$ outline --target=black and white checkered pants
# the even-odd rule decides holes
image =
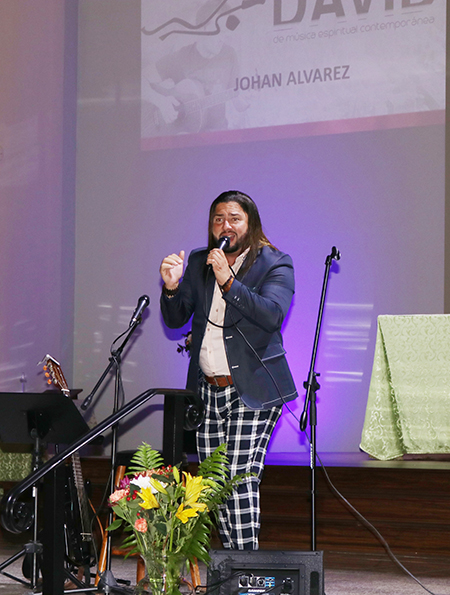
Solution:
[[[219,532],[224,548],[247,550],[258,550],[258,537],[260,526],[259,486],[262,476],[265,458],[270,438],[283,408],[279,406],[266,410],[252,410],[244,405],[233,386],[218,388],[202,380],[199,384],[199,392],[205,404],[205,422],[197,432],[197,448],[200,462],[208,456],[221,444],[226,443],[231,477],[237,474],[252,472],[257,475],[243,481],[219,510]]]

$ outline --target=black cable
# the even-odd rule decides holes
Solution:
[[[426,591],[432,595],[436,595],[436,594],[423,585],[420,580],[411,573],[398,559],[392,551],[389,545],[385,539],[377,529],[348,501],[334,485],[329,476],[325,466],[323,464],[318,453],[316,451],[316,457],[319,462],[327,483],[332,492],[347,506],[350,511],[357,519],[361,521],[363,525],[373,533],[385,549],[390,559],[404,572],[415,581]],[[311,444],[310,438],[307,432],[303,431],[309,443]],[[291,412],[295,419],[299,421],[295,415]]]
[[[221,580],[211,584],[207,586],[207,590],[202,592],[202,586],[197,586],[194,591],[196,593],[202,593],[202,595],[210,595],[214,591],[234,578],[241,575],[243,571],[236,571],[231,574],[227,577]]]
[[[120,358],[115,351],[111,350],[111,358],[110,358],[113,362],[118,375],[118,408],[121,408],[125,403],[125,394],[122,377],[121,368],[120,366],[121,362]]]
[[[121,369],[121,357],[116,350],[113,349],[113,347],[118,340],[129,332],[130,326],[116,338],[112,343],[110,349],[110,361],[113,362],[118,374],[118,392],[119,390],[118,399],[118,408],[122,407],[125,403],[125,393],[122,376]]]
[[[209,274],[210,274],[211,266],[208,266],[205,282],[205,287],[204,306],[203,313],[205,317],[206,321],[217,328],[227,329],[232,327],[236,324],[233,320],[231,325],[220,325],[211,321],[206,311],[207,295],[207,285]],[[229,264],[230,271],[234,278],[237,278],[233,270]],[[238,322],[244,318],[242,317]]]

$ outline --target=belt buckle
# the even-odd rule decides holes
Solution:
[[[223,388],[223,387],[229,385],[227,377],[224,375],[220,375],[218,376],[213,376],[214,384],[216,387]],[[225,384],[224,382],[225,380]]]

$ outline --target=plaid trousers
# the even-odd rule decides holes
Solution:
[[[229,386],[222,388],[213,386],[201,379],[199,383],[199,393],[205,404],[205,421],[197,432],[197,447],[199,459],[201,462],[221,444],[226,443],[229,462],[230,477],[243,473],[253,472],[257,475],[243,481],[219,510],[219,532],[224,549],[255,550],[259,548],[258,539],[260,523],[259,485],[262,477],[265,457],[271,435],[282,411],[282,405],[266,410],[251,410],[241,400],[233,386]]]

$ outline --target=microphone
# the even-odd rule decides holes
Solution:
[[[144,295],[139,298],[137,306],[131,318],[129,326],[132,326],[133,324],[137,324],[141,322],[141,318],[143,313],[150,303],[150,298],[146,295]]]
[[[230,238],[227,236],[222,236],[218,241],[217,248],[223,250],[229,246],[230,242]],[[212,269],[212,265],[210,264],[207,265],[208,269],[208,270]]]
[[[330,255],[332,259],[339,260],[340,260],[341,256],[340,251],[334,246],[333,245],[332,250],[331,255]]]
[[[225,237],[220,238],[218,244],[218,249],[224,250],[224,249],[229,247],[230,243],[230,238],[227,236],[223,236]]]
[[[341,257],[341,254],[339,250],[334,246],[333,245],[331,253],[327,256],[325,263],[327,266],[331,266],[333,260],[339,261]]]

